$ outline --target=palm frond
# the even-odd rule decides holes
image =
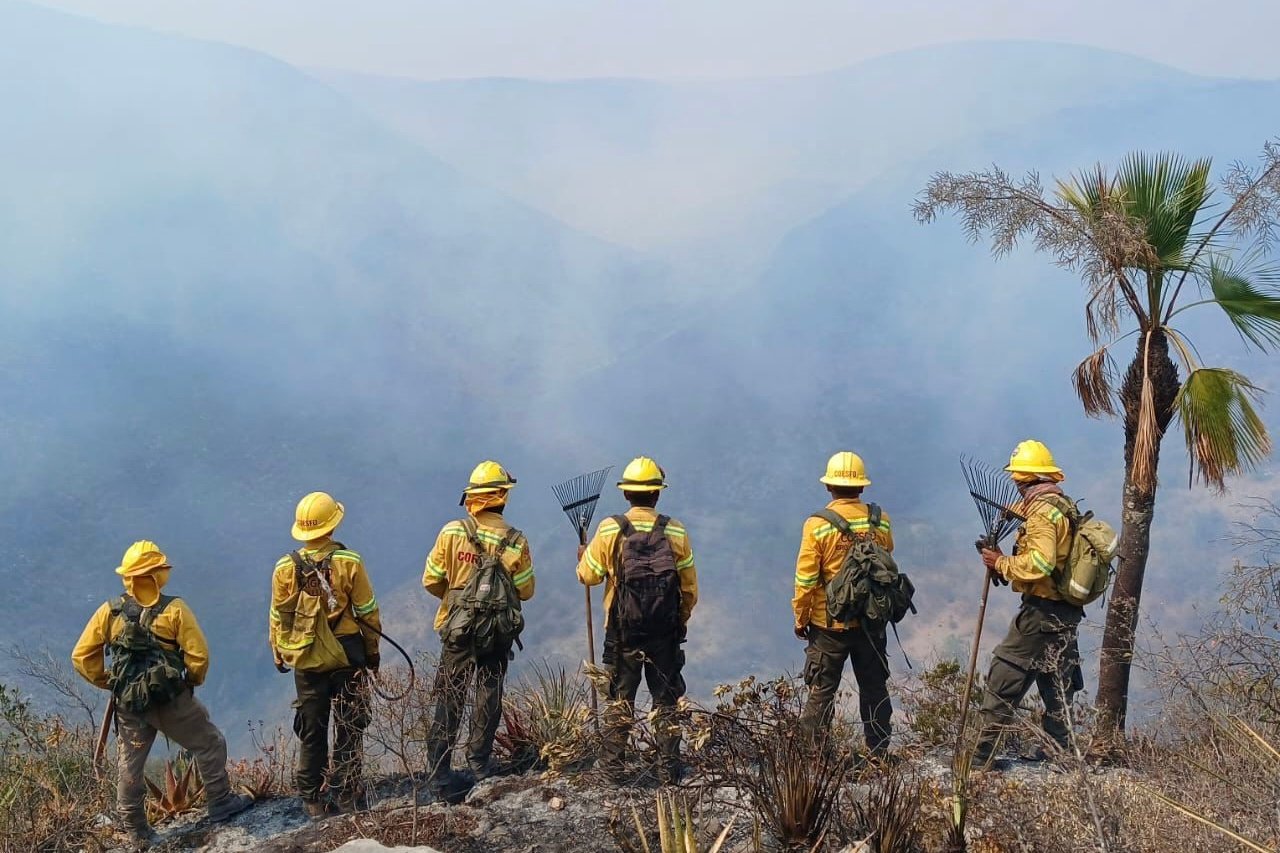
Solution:
[[[1102,347],[1080,363],[1073,374],[1073,386],[1088,416],[1098,418],[1104,416],[1117,416],[1117,412],[1114,384],[1116,376],[1116,369],[1107,347]]]
[[[1215,301],[1227,316],[1245,342],[1263,350],[1280,345],[1280,287],[1280,270],[1275,267],[1250,267],[1249,261],[1234,263],[1227,259],[1213,256],[1208,263],[1205,276]]]
[[[1181,387],[1175,402],[1175,409],[1183,424],[1185,439],[1191,459],[1192,474],[1208,485],[1223,489],[1226,477],[1253,469],[1271,452],[1271,442],[1267,429],[1253,405],[1263,392],[1240,374],[1226,368],[1202,368],[1192,372]]]
[[[1210,182],[1211,159],[1205,158],[1190,161],[1176,154],[1133,152],[1123,160],[1116,174],[1116,184],[1124,200],[1126,215],[1144,223],[1145,236],[1160,270],[1179,270],[1188,263],[1187,250],[1193,229],[1212,193]]]

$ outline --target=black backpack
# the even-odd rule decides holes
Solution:
[[[176,598],[162,595],[155,605],[143,608],[132,596],[125,595],[110,604],[112,617],[123,617],[124,624],[119,634],[110,642],[107,651],[111,658],[108,683],[119,707],[135,714],[141,714],[154,707],[166,704],[188,689],[185,674],[185,664],[180,650],[162,645],[150,629],[155,620]]]
[[[440,632],[443,640],[452,644],[469,646],[478,656],[509,648],[512,643],[523,649],[520,636],[525,624],[518,592],[514,580],[502,563],[501,555],[516,542],[521,533],[512,527],[491,552],[479,539],[477,522],[469,517],[461,521],[471,544],[480,558],[463,587],[450,592],[448,614]]]
[[[875,539],[875,531],[880,525],[882,513],[878,504],[868,504],[868,534],[855,534],[846,518],[828,508],[813,515],[834,525],[851,545],[836,575],[826,585],[827,612],[830,618],[840,622],[898,623],[909,612],[914,613],[913,597],[915,589],[909,578],[899,570],[893,556]]]
[[[632,645],[666,637],[675,637],[678,631],[681,600],[680,580],[674,553],[665,531],[670,518],[660,514],[649,533],[640,533],[626,516],[614,516],[619,532],[615,547],[614,576],[613,621],[623,642]]]

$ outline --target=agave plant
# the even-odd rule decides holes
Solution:
[[[1138,608],[1149,548],[1161,441],[1175,417],[1180,420],[1191,463],[1189,477],[1221,490],[1227,477],[1254,469],[1270,452],[1272,442],[1255,408],[1260,389],[1235,370],[1205,364],[1179,323],[1187,310],[1216,307],[1249,347],[1267,351],[1280,343],[1280,271],[1265,262],[1280,224],[1280,142],[1265,145],[1260,167],[1232,166],[1220,184],[1226,204],[1216,209],[1209,159],[1187,160],[1172,154],[1130,154],[1113,173],[1100,166],[1057,183],[1053,197],[1047,199],[1037,174],[1016,182],[997,167],[977,174],[935,174],[915,206],[916,217],[927,223],[948,209],[959,213],[967,233],[975,240],[989,236],[994,255],[1004,255],[1025,238],[1063,267],[1079,273],[1086,286],[1085,325],[1095,347],[1074,373],[1074,387],[1087,415],[1117,417],[1124,423],[1126,468],[1119,568],[1103,641],[1098,700],[1104,723],[1123,730]],[[1132,347],[1124,373],[1119,372],[1111,350],[1124,341]]]
[[[700,848],[697,840],[699,832],[696,811],[688,797],[672,792],[660,791],[656,796],[656,809],[659,839],[659,853],[720,853],[732,831],[736,818],[730,820],[723,828],[713,843],[707,848]],[[653,853],[639,812],[633,805],[631,813],[643,853]]]
[[[174,759],[165,759],[162,787],[145,776],[145,784],[150,795],[147,806],[152,822],[160,822],[195,809],[203,797],[204,785],[197,773],[194,761],[189,756],[182,755]]]

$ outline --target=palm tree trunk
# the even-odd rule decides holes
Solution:
[[[1180,384],[1176,366],[1170,357],[1168,340],[1162,330],[1156,329],[1140,338],[1136,354],[1127,371],[1119,396],[1124,410],[1126,475],[1123,492],[1123,503],[1117,575],[1107,614],[1101,653],[1097,702],[1102,725],[1116,735],[1122,735],[1125,726],[1131,669],[1141,594],[1149,552],[1156,493],[1155,473],[1159,460],[1160,442],[1173,416],[1173,407]],[[1144,374],[1148,374],[1152,383],[1157,439],[1147,445],[1148,459],[1137,460],[1140,411]],[[1148,482],[1140,482],[1134,475],[1144,461],[1153,475]]]

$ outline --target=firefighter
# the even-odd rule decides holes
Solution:
[[[451,751],[459,730],[464,701],[474,674],[475,700],[466,759],[474,782],[494,774],[491,753],[501,713],[505,675],[523,624],[520,604],[534,595],[535,579],[530,547],[525,535],[503,517],[511,490],[517,482],[501,464],[488,459],[475,467],[460,501],[467,516],[444,525],[426,561],[422,584],[430,594],[442,600],[433,625],[443,640],[434,688],[438,704],[428,738],[428,774],[432,791],[447,800],[467,782],[451,770]],[[468,582],[490,565],[498,584],[483,590]],[[481,612],[466,604],[477,596],[489,596],[494,606]]]
[[[661,782],[675,785],[681,777],[680,731],[675,712],[686,686],[682,675],[687,625],[699,595],[693,551],[684,524],[655,510],[661,491],[667,487],[664,470],[649,457],[638,457],[628,464],[618,485],[631,508],[623,515],[603,519],[589,545],[580,549],[577,578],[588,587],[604,582],[605,640],[602,661],[609,674],[602,765],[613,780],[622,780],[627,743],[634,716],[634,701],[643,675],[658,713],[656,731],[660,757],[659,774]]]
[[[166,557],[154,542],[144,539],[130,546],[116,572],[122,578],[125,595],[101,605],[87,624],[71,655],[75,670],[94,686],[113,691],[118,742],[117,800],[119,813],[135,850],[144,850],[159,839],[146,818],[144,768],[157,732],[192,754],[203,780],[210,821],[224,821],[252,805],[252,797],[232,792],[226,769],[227,749],[224,737],[211,721],[207,709],[192,693],[204,682],[210,665],[207,643],[193,613],[183,599],[162,595],[172,569]],[[111,654],[111,669],[106,668],[106,654]]]
[[[316,821],[334,813],[358,811],[368,807],[361,785],[363,734],[370,721],[370,700],[366,672],[376,673],[380,665],[380,611],[362,557],[332,537],[345,515],[344,506],[325,492],[312,492],[298,502],[291,536],[303,545],[279,560],[274,568],[268,636],[277,670],[285,674],[293,666],[296,694],[293,730],[300,740],[295,779],[307,815]],[[315,623],[303,627],[306,613],[321,614]],[[330,797],[322,799],[322,788],[327,780]],[[332,641],[327,652],[318,637]],[[310,609],[298,601],[313,601]],[[334,733],[330,750],[330,720]]]
[[[1012,722],[1016,708],[1034,683],[1045,707],[1042,725],[1047,737],[1062,750],[1069,745],[1068,710],[1076,692],[1083,688],[1077,640],[1078,628],[1084,609],[1061,599],[1053,574],[1065,568],[1070,557],[1071,525],[1062,508],[1066,499],[1059,484],[1066,478],[1047,447],[1039,441],[1027,440],[1017,445],[1006,468],[1020,491],[1022,502],[1013,509],[1027,519],[1018,532],[1013,555],[1004,555],[997,549],[981,548],[983,567],[1012,586],[1013,591],[1022,594],[1022,604],[1004,640],[994,650],[981,710],[981,729],[973,760],[974,766],[1005,770],[1007,765],[994,759],[1002,730]],[[1043,760],[1049,755],[1040,749],[1032,758]]]
[[[801,730],[817,744],[827,736],[846,660],[850,661],[858,688],[860,713],[866,747],[871,758],[885,758],[890,744],[892,705],[887,686],[889,671],[886,649],[886,622],[863,619],[842,623],[828,617],[826,587],[836,577],[853,542],[826,513],[833,513],[847,523],[853,537],[872,537],[889,553],[895,547],[888,514],[879,513],[878,524],[872,526],[872,506],[862,501],[863,490],[871,484],[860,456],[844,450],[831,456],[821,480],[832,498],[823,513],[805,519],[796,567],[793,605],[795,637],[807,643],[804,680],[810,691],[800,721]]]

